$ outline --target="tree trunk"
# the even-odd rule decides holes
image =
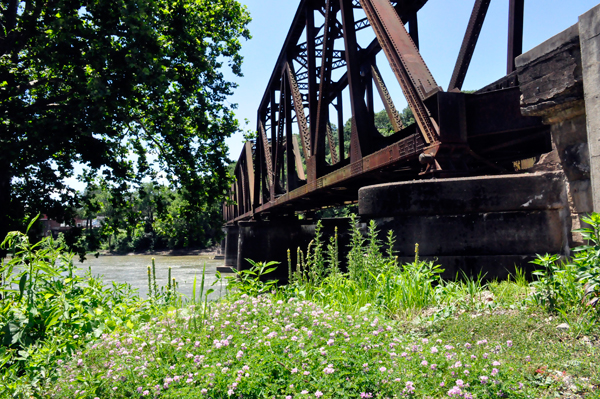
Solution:
[[[11,227],[9,218],[11,198],[10,177],[9,166],[7,162],[0,159],[0,243],[4,240]],[[0,248],[0,259],[4,258],[7,251]]]

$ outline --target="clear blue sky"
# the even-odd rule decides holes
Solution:
[[[253,39],[243,45],[244,64],[242,69],[245,77],[233,79],[240,85],[228,102],[238,104],[237,116],[242,124],[245,118],[250,120],[249,129],[255,129],[257,110],[298,6],[300,0],[241,0],[248,8],[253,18],[250,28]],[[446,89],[448,85],[472,9],[475,0],[430,0],[419,13],[420,48],[423,57],[439,85]],[[492,0],[463,89],[477,89],[505,75],[508,19],[508,0]],[[580,15],[597,5],[600,0],[525,0],[524,52],[576,23]],[[384,58],[378,58],[378,64],[388,87],[399,110],[407,104],[391,72],[382,67]],[[242,148],[243,139],[241,134],[236,134],[228,140],[230,158],[236,161]],[[376,109],[384,109],[380,103]]]

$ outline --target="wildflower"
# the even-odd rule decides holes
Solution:
[[[303,375],[307,376],[311,374],[310,373],[309,371],[305,371],[304,370]]]
[[[425,360],[424,359],[421,363],[422,366],[427,366],[428,364],[429,363]]]
[[[493,368],[491,374],[493,376],[497,375],[498,374],[498,370],[497,368]]]
[[[430,350],[432,354],[438,353],[438,350],[435,346],[430,349]]]
[[[364,399],[372,398],[372,393],[368,393],[362,392],[360,395],[361,398]]]
[[[303,390],[302,389],[301,394],[305,395],[309,393],[307,390]]]
[[[315,397],[319,398],[324,395],[323,394],[321,391],[316,391],[315,393]]]
[[[431,370],[436,370],[437,366],[437,364],[433,364],[430,366]]]
[[[508,340],[507,343],[507,347],[509,347],[509,348],[513,346],[513,344],[512,340]]]
[[[330,364],[322,371],[326,374],[330,374],[334,373],[335,369],[333,368],[333,364]]]
[[[496,361],[495,361],[491,364],[494,366],[500,366],[501,364],[500,362]]]
[[[379,368],[379,371],[383,373],[384,372],[387,370],[385,366],[384,368],[383,366]]]
[[[530,362],[531,361],[531,357],[530,356],[526,356],[525,359],[525,361]]]
[[[456,396],[458,397],[462,396],[462,390],[457,386],[455,386],[448,391],[448,396],[452,397]]]
[[[149,395],[151,393],[147,390],[146,390],[144,391],[143,391],[142,395],[145,396]]]
[[[298,369],[297,368],[293,368],[291,371],[292,374],[294,374],[298,372]]]
[[[408,381],[407,380],[406,385],[403,391],[403,392],[409,394],[413,394],[415,390],[415,388],[412,381]]]

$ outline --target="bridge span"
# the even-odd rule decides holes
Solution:
[[[292,237],[308,223],[298,221],[297,214],[329,206],[359,202],[362,216],[406,218],[391,227],[399,230],[411,225],[423,229],[424,217],[473,215],[470,220],[431,222],[429,229],[452,232],[452,223],[471,228],[471,242],[462,241],[450,250],[432,244],[430,256],[464,257],[468,249],[473,256],[484,257],[494,243],[504,248],[491,255],[508,257],[505,264],[532,256],[536,250],[569,251],[567,214],[579,213],[572,204],[575,197],[587,202],[591,192],[581,183],[568,211],[569,174],[565,168],[565,154],[555,153],[563,167],[537,167],[556,171],[550,176],[532,179],[516,175],[524,159],[538,159],[564,144],[553,131],[554,126],[582,115],[565,115],[570,105],[583,103],[584,57],[581,50],[580,22],[569,36],[555,38],[522,56],[524,0],[509,0],[507,76],[472,93],[461,92],[462,86],[491,0],[476,0],[447,90],[442,90],[419,53],[418,13],[428,0],[301,0],[296,14],[259,107],[256,140],[247,142],[237,163],[228,201],[223,207],[227,234],[227,265],[242,269],[246,255],[286,259],[265,249],[263,255],[248,252],[250,234],[254,244],[266,249],[270,230]],[[416,122],[405,127],[378,67],[391,68]],[[554,234],[546,240],[546,246],[518,245],[504,238],[530,223],[538,223]],[[393,128],[392,134],[382,135],[375,126],[375,96],[379,96]],[[399,241],[428,241],[436,234],[424,231],[407,235]],[[569,82],[560,82],[551,67],[566,70]],[[502,220],[491,226],[481,221],[492,212]],[[542,200],[532,201],[527,214],[512,214],[523,211],[521,205],[542,194]],[[289,238],[273,247],[296,247],[297,242]],[[377,54],[383,51],[387,63],[377,66]],[[393,184],[389,187],[368,190],[375,184]],[[457,268],[465,268],[464,260],[454,260]],[[348,117],[351,121],[349,135],[344,128]],[[362,31],[371,32],[372,39],[366,41]],[[576,142],[587,145],[586,133]],[[586,176],[576,176],[575,181],[585,181]],[[531,87],[541,83],[536,93]],[[493,188],[504,187],[504,193]]]

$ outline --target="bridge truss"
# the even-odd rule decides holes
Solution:
[[[236,180],[229,193],[230,201],[224,205],[224,219],[229,222],[287,214],[354,202],[360,187],[387,182],[509,172],[514,161],[536,156],[551,150],[549,130],[538,118],[522,116],[520,112],[520,93],[513,60],[522,52],[523,16],[524,0],[510,0],[507,76],[474,93],[462,93],[461,89],[491,0],[476,0],[448,90],[444,92],[436,82],[419,52],[417,13],[428,0],[302,0],[258,110],[257,139],[246,143],[235,169]],[[417,122],[405,127],[377,65],[376,55],[383,51]],[[374,120],[374,95],[380,96],[394,130],[393,134],[385,137],[376,130]],[[344,105],[350,102],[351,134],[344,134]],[[361,46],[362,30],[374,31],[375,39]]]

